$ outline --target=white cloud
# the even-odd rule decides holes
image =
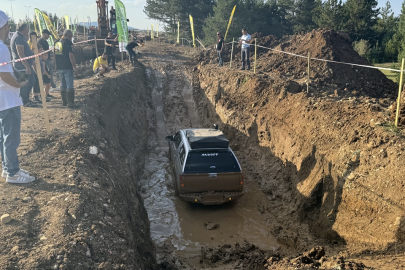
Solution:
[[[67,3],[59,5],[58,9],[59,8],[60,9],[64,9],[71,5],[70,3]]]

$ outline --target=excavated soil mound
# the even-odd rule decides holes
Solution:
[[[394,97],[396,92],[396,84],[389,80],[380,70],[341,64],[324,62],[324,61],[311,60],[310,76],[311,82],[311,86],[318,89],[326,85],[332,86],[331,92],[338,89],[351,96],[366,96],[378,98],[387,97]],[[322,59],[364,65],[370,65],[367,60],[363,58],[353,49],[350,38],[344,33],[326,29],[319,29],[306,34],[299,34],[291,36],[286,36],[281,39],[271,36],[262,36],[256,33],[252,35],[252,39],[257,38],[257,44],[261,46],[305,56],[311,53],[311,58]],[[307,75],[307,58],[303,58],[282,53],[258,47],[257,65],[256,69],[259,73],[269,73],[273,76],[277,76],[289,78],[297,81],[302,84],[305,83]],[[195,57],[194,61],[201,62],[204,64],[213,63],[217,57],[215,50],[203,51],[199,56]],[[234,53],[233,58],[234,62],[233,66],[240,67],[240,47],[238,44],[234,49]],[[231,45],[228,45],[225,57],[225,61],[229,61],[230,57]],[[253,69],[254,47],[251,47],[251,65]]]
[[[342,257],[330,257],[326,255],[325,249],[321,246],[317,246],[306,252],[295,257],[291,257],[283,256],[278,253],[263,250],[245,240],[243,244],[236,243],[234,246],[228,244],[216,247],[217,248],[202,248],[201,253],[201,257],[200,264],[207,266],[214,266],[230,264],[235,264],[235,269],[250,269],[254,270],[263,269],[281,270],[290,269],[321,269],[326,270],[330,269],[351,270],[357,270],[372,269],[361,263],[346,260]]]

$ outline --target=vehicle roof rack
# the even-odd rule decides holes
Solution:
[[[223,132],[217,129],[189,129],[185,132],[188,141],[190,145],[191,149],[212,148],[229,148],[229,141],[223,133]]]

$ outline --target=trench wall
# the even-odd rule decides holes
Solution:
[[[402,193],[404,178],[401,173],[404,162],[402,155],[404,140],[381,126],[369,124],[386,120],[385,109],[377,100],[364,97],[363,102],[355,99],[341,100],[337,98],[321,98],[302,92],[304,87],[293,81],[280,81],[267,76],[236,72],[223,69],[214,69],[204,65],[199,65],[193,74],[194,97],[205,126],[210,126],[214,123],[218,123],[229,139],[241,162],[248,181],[258,181],[269,200],[267,205],[258,206],[259,210],[270,219],[274,219],[279,224],[271,229],[281,242],[285,241],[299,246],[300,241],[312,242],[313,236],[328,240],[332,243],[343,243],[360,250],[367,249],[384,249],[400,245],[404,237],[405,220],[404,205],[405,201]],[[305,237],[307,231],[311,236]]]

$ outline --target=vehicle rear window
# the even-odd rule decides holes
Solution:
[[[210,173],[233,172],[240,172],[241,170],[235,157],[231,151],[227,150],[204,150],[200,151],[193,151],[188,154],[185,166],[184,173]]]

